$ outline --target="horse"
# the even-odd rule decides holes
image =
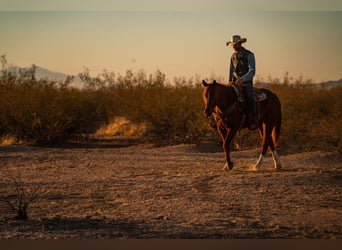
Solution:
[[[222,170],[231,170],[234,165],[230,156],[230,148],[233,138],[240,129],[248,127],[248,123],[246,119],[246,115],[242,106],[241,108],[241,101],[242,95],[234,83],[218,83],[215,81],[208,83],[204,79],[202,83],[204,87],[203,94],[203,98],[205,106],[205,114],[209,117],[214,115],[218,132],[222,138],[226,162]],[[276,94],[266,89],[254,89],[257,91],[266,94],[266,99],[256,102],[258,117],[258,128],[262,141],[262,149],[259,158],[254,166],[254,170],[258,170],[261,166],[268,148],[271,150],[275,169],[280,169],[281,165],[276,148],[278,144],[281,126],[281,104]]]

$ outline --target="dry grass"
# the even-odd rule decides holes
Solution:
[[[17,139],[13,136],[7,135],[3,135],[5,136],[0,137],[0,146],[6,146],[15,144],[17,141]]]
[[[105,125],[98,130],[96,131],[95,136],[103,137],[104,136],[141,136],[146,130],[146,125],[144,124],[136,124],[130,121],[127,118],[120,116],[119,117],[115,117],[109,124]]]
[[[80,74],[85,85],[84,89],[76,89],[68,86],[67,82],[63,83],[46,80],[38,80],[34,78],[35,67],[16,73],[5,71],[0,71],[0,136],[10,135],[19,140],[23,140],[42,145],[61,145],[75,137],[97,133],[97,135],[112,135],[143,136],[147,139],[170,145],[182,143],[196,143],[211,131],[203,112],[202,87],[200,79],[176,79],[171,83],[161,71],[148,75],[143,70],[135,73],[128,70],[124,76],[112,74],[106,74],[94,78],[89,75],[89,71]],[[322,88],[309,84],[302,79],[294,80],[286,76],[283,82],[274,79],[272,84],[256,83],[256,86],[262,86],[271,90],[280,97],[282,105],[282,121],[281,142],[285,142],[292,147],[302,151],[313,150],[337,150],[341,148],[341,134],[342,87]],[[260,141],[257,134],[242,133],[236,137],[235,145],[239,148],[245,149],[258,147]]]

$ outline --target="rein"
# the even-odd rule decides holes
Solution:
[[[223,111],[220,115],[222,119],[227,118],[229,115],[230,114],[236,109],[239,109],[239,106],[238,101],[235,101],[234,103],[229,106],[228,107],[228,108]]]
[[[240,92],[237,87],[233,84],[231,84],[231,86],[234,90],[237,96],[237,100],[232,104],[227,107],[227,109],[226,109],[221,113],[221,117],[224,118],[225,118],[236,109],[240,109],[238,110],[241,111],[239,104],[239,102],[243,102]]]
[[[235,92],[237,96],[237,100],[232,104],[227,107],[220,115],[221,119],[227,121],[230,114],[237,109],[238,109],[239,112],[242,113],[241,106],[240,108],[239,102],[243,102],[243,100],[241,96],[241,94],[237,87],[233,84],[231,84],[231,85]],[[247,115],[243,114],[242,115],[241,123],[239,127],[241,129],[244,123],[246,116]]]

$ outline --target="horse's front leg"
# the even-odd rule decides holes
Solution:
[[[235,135],[238,130],[237,128],[224,129],[220,128],[220,133],[222,137],[223,141],[223,150],[224,148],[225,158],[226,162],[223,168],[223,170],[230,170],[232,169],[234,165],[231,159],[230,154],[230,149],[231,143]]]

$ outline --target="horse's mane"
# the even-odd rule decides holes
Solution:
[[[212,84],[215,85],[221,89],[223,89],[221,90],[225,92],[227,91],[231,91],[233,88],[234,90],[234,88],[233,84],[229,82],[227,83],[216,82]]]
[[[221,92],[226,93],[231,91],[236,92],[232,82],[225,83],[219,82],[218,82],[214,80],[212,83],[208,84],[206,84],[203,93],[203,98],[205,99],[207,95],[208,90],[209,92],[209,87],[215,87],[215,90],[218,86],[218,88],[223,91],[218,91]]]
[[[218,98],[221,108],[223,108],[230,105],[238,98],[239,94],[237,88],[231,83],[222,83],[214,81],[213,83],[207,84],[205,88],[204,87],[203,96],[204,102],[206,102],[209,89],[213,88],[213,91],[217,93],[219,95],[215,98]]]
[[[232,87],[233,83],[230,82],[226,83],[216,82],[215,84],[226,87]]]

